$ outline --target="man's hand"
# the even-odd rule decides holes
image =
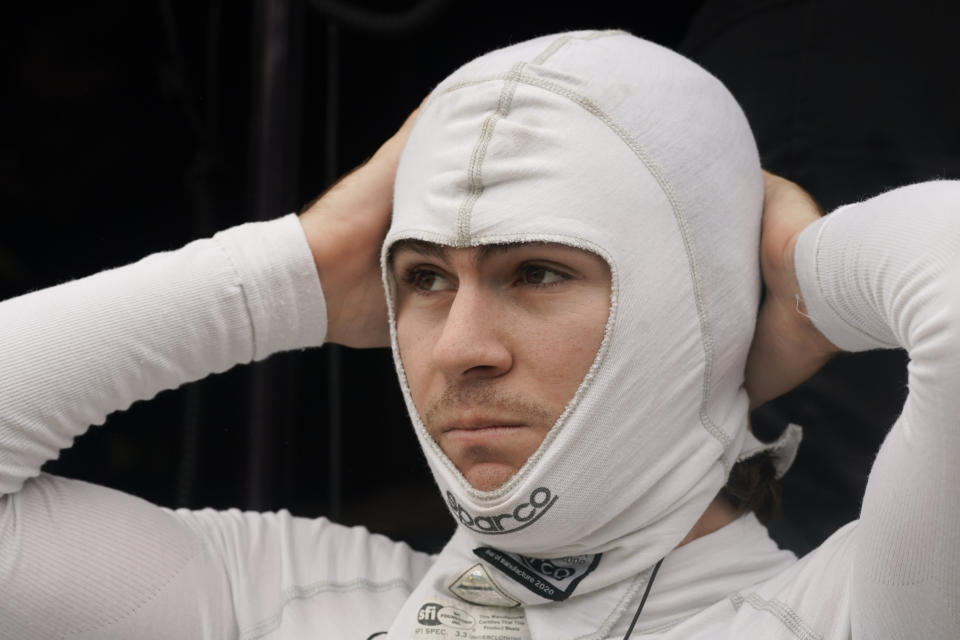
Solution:
[[[393,187],[399,156],[419,109],[411,114],[401,128],[366,162],[344,177],[299,216],[313,255],[324,292],[328,315],[327,341],[356,348],[390,346],[386,307],[379,266],[379,253],[389,225],[393,201]]]
[[[750,407],[754,408],[794,388],[818,371],[839,350],[820,333],[806,315],[794,266],[794,252],[797,239],[802,230],[820,217],[819,208],[809,194],[794,183],[764,171],[765,190],[761,246],[761,266],[765,289],[765,298],[759,312],[755,335],[747,360],[745,385],[750,398]]]

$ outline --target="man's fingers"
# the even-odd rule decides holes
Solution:
[[[768,279],[772,274],[767,271],[792,268],[792,246],[801,230],[822,216],[819,206],[813,197],[796,183],[763,170],[764,190],[764,207],[762,223],[762,263],[766,261],[764,279],[770,284]]]
[[[764,190],[764,203],[765,213],[770,212],[776,213],[780,216],[789,216],[793,221],[808,223],[822,216],[823,212],[819,204],[810,193],[795,183],[782,177],[763,170]],[[764,221],[767,222],[768,216],[764,215]]]

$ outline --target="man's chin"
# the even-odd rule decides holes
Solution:
[[[511,479],[518,469],[508,464],[491,462],[471,464],[467,470],[463,471],[464,476],[471,486],[480,491],[494,491]]]

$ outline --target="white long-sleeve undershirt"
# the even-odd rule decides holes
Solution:
[[[102,424],[110,413],[185,383],[282,350],[322,344],[326,321],[324,298],[302,228],[294,215],[270,222],[242,225],[171,252],[152,255],[136,263],[0,303],[0,636],[2,640],[68,638],[258,638],[284,625],[296,627],[298,610],[287,605],[316,593],[329,593],[348,623],[341,628],[383,630],[427,566],[430,557],[358,528],[276,514],[161,509],[133,496],[81,482],[40,474],[40,468],[92,425]],[[374,593],[377,608],[358,610],[351,600],[335,601],[357,591]],[[337,550],[331,554],[307,554],[310,549]]]
[[[938,181],[900,188],[832,213],[802,234],[796,252],[797,273],[807,308],[817,327],[837,346],[850,351],[902,346],[909,353],[908,396],[901,414],[884,442],[870,474],[857,531],[851,579],[851,613],[854,638],[923,638],[954,639],[960,637],[960,440],[960,181]]]
[[[0,639],[41,638],[357,638],[361,640],[390,626],[391,619],[431,563],[430,557],[362,530],[278,514],[168,510],[102,487],[40,474],[41,465],[110,413],[169,388],[284,349],[319,346],[326,332],[323,296],[299,222],[291,216],[276,221],[238,227],[172,252],[154,255],[135,264],[0,303]],[[960,182],[937,182],[903,188],[839,210],[803,233],[795,258],[804,300],[817,327],[836,345],[849,350],[904,346],[910,354],[909,399],[881,449],[869,481],[861,518],[796,564],[758,585],[745,584],[730,569],[730,579],[714,576],[718,602],[676,623],[676,612],[685,606],[683,583],[694,585],[711,563],[737,544],[724,529],[678,550],[674,574],[665,573],[651,594],[647,613],[672,620],[666,627],[646,615],[637,628],[659,638],[955,639],[960,636],[960,468],[955,462],[960,446]]]

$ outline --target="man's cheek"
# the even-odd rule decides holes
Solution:
[[[440,396],[443,390],[442,381],[435,370],[429,366],[429,359],[423,357],[414,351],[404,358],[401,352],[401,359],[410,392],[411,398],[421,419],[426,420],[427,411]]]

